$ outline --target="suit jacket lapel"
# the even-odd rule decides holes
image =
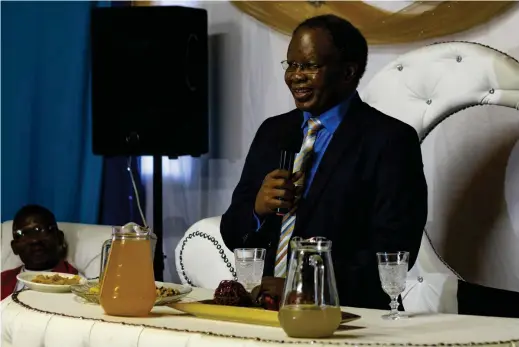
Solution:
[[[343,158],[348,148],[353,144],[360,134],[359,128],[362,115],[360,113],[363,102],[357,95],[351,101],[351,105],[344,118],[341,122],[327,148],[320,163],[307,196],[305,200],[298,209],[295,229],[300,225],[305,225],[307,219],[311,216],[310,212],[319,199],[328,181],[330,176],[334,171],[336,166]]]

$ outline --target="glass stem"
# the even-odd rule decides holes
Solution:
[[[398,310],[399,304],[397,298],[398,300],[398,296],[395,296],[391,298],[391,301],[390,306],[391,310],[390,314],[393,315],[397,315],[399,314]]]

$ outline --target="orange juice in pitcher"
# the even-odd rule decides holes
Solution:
[[[153,257],[151,253],[150,238],[150,231],[134,224],[130,224],[124,227],[113,227],[112,242],[106,267],[103,274],[100,295],[100,303],[106,314],[116,316],[141,317],[149,314],[155,303],[156,295],[153,267]]]

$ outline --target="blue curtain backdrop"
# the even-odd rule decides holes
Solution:
[[[124,157],[103,158],[102,189],[101,196],[99,220],[99,224],[112,225],[123,225],[129,222],[134,222],[144,226],[144,224],[138,210],[137,201],[127,167],[128,158]],[[141,182],[139,165],[138,160],[134,158],[131,163],[131,167],[140,199],[142,211],[145,213],[145,194],[143,186]]]
[[[96,2],[1,2],[2,89],[1,122],[1,221],[12,219],[15,212],[24,204],[33,203],[41,204],[51,209],[60,221],[94,223],[98,221],[102,166],[102,158],[93,156],[91,148],[90,73],[89,50],[89,17],[91,8]]]

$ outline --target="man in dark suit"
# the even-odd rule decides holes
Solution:
[[[367,43],[361,33],[347,21],[332,15],[309,18],[295,29],[288,49],[287,60],[283,62],[286,83],[293,95],[297,109],[268,119],[259,128],[248,153],[241,178],[233,194],[231,205],[221,219],[221,232],[224,242],[231,250],[241,247],[259,247],[267,249],[264,275],[284,274],[275,264],[286,262],[286,252],[282,255],[282,217],[275,215],[276,208],[288,208],[295,212],[295,226],[287,237],[299,236],[305,238],[322,235],[333,242],[332,255],[341,306],[388,309],[389,298],[382,290],[378,274],[376,252],[387,251],[410,251],[410,268],[416,259],[427,214],[427,191],[418,136],[413,128],[372,108],[361,100],[356,91],[360,79],[365,71],[367,59]],[[311,152],[300,172],[293,174],[279,168],[280,151],[295,142],[301,148],[300,152]]]

